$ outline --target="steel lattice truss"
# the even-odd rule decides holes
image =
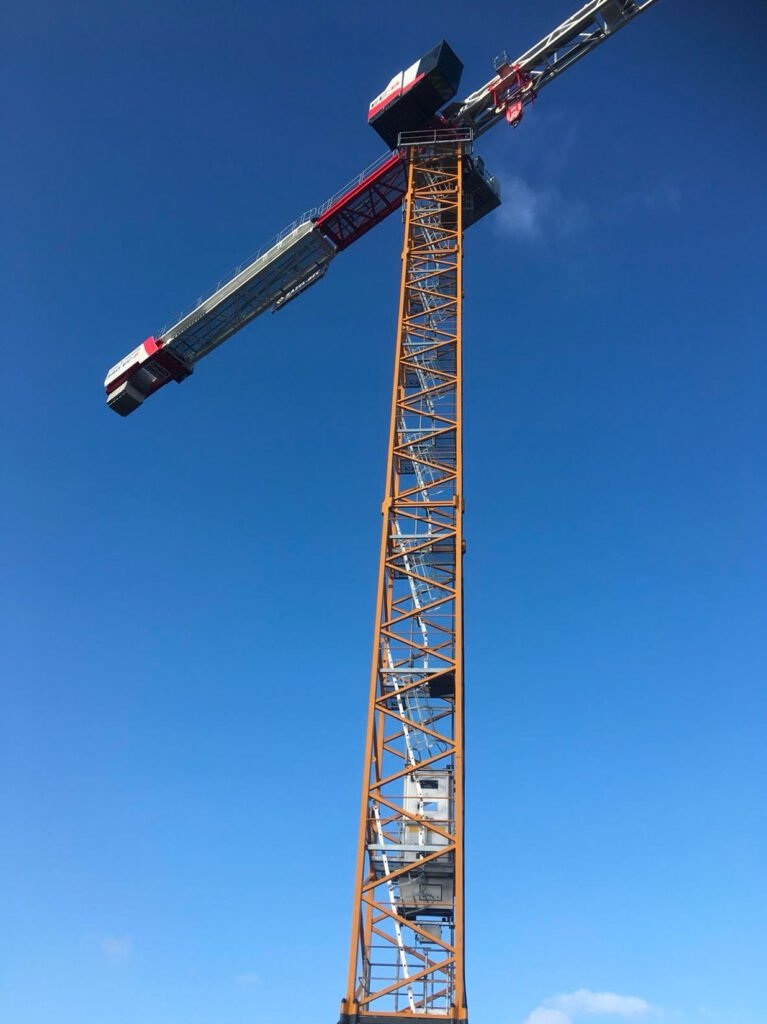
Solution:
[[[373,1022],[395,1015],[456,1020],[465,1018],[463,955],[463,746],[462,685],[461,308],[462,166],[467,146],[454,141],[411,150],[391,425],[367,744],[349,984],[342,1017]]]

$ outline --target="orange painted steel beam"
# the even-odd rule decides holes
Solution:
[[[341,1024],[372,1024],[392,1020],[454,1024],[468,1020],[464,978],[463,582],[462,405],[462,299],[463,169],[469,143],[452,141],[410,148],[398,320],[368,712],[347,989],[341,1005]]]

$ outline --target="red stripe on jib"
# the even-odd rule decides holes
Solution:
[[[402,93],[402,88],[399,87],[383,99],[375,106],[370,108],[368,118],[369,120],[382,109],[399,97]]]

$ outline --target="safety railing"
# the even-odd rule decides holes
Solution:
[[[401,149],[416,146],[424,146],[443,145],[459,143],[466,143],[470,144],[473,140],[473,129],[468,127],[456,127],[456,128],[400,132],[398,138],[398,145]]]

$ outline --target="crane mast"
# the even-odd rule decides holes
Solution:
[[[463,953],[463,807],[462,422],[461,353],[463,173],[471,148],[471,130],[404,134],[399,141],[410,151],[399,309],[380,558],[348,983],[341,1009],[341,1024],[364,1021],[374,1024],[405,1014],[411,1020],[466,1019]]]
[[[473,150],[474,141],[501,120],[515,127],[541,89],[656,2],[652,0],[591,0],[517,59],[496,58],[494,78],[462,100],[454,101],[463,66],[445,40],[393,79],[369,106],[368,120],[388,146],[387,152],[329,200],[299,217],[217,289],[113,366],[105,379],[108,406],[125,417],[171,380],[182,382],[202,359],[265,310],[276,312],[322,278],[335,256],[404,204],[404,236],[381,540],[347,979],[339,1024],[389,1024],[401,1018],[416,1024],[458,1024],[468,1019],[464,962],[464,756],[462,368],[463,233],[500,203],[499,185]]]

